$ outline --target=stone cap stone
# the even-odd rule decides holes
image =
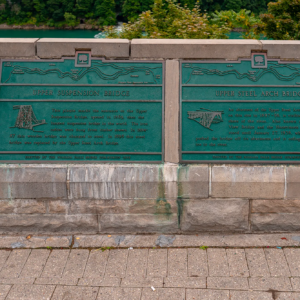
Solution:
[[[35,55],[35,43],[37,42],[38,38],[0,38],[0,57],[23,57],[21,58],[28,57],[34,57]]]
[[[262,45],[260,41],[256,40],[246,40],[212,39],[133,39],[131,43],[131,54],[132,58],[161,58],[194,59],[224,59],[235,60],[241,57],[251,57],[251,50],[262,50]]]
[[[288,40],[261,40],[263,50],[267,50],[267,54],[268,58],[273,58],[271,57],[277,58],[293,60],[299,60],[300,58],[300,41]]]
[[[41,58],[61,58],[64,56],[74,56],[77,49],[78,50],[91,50],[92,56],[119,58],[125,57],[128,58],[129,56],[129,40],[125,39],[75,39],[53,38],[41,38],[37,43],[37,56]]]

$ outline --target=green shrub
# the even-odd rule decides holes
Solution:
[[[227,33],[229,32],[229,28],[223,25],[219,26],[215,24],[210,24],[208,16],[205,14],[201,14],[199,5],[198,4],[191,10],[187,7],[182,7],[178,5],[176,1],[170,0],[166,0],[166,5],[164,5],[163,0],[155,0],[152,11],[143,12],[135,22],[126,24],[123,24],[123,28],[121,32],[118,32],[114,27],[106,27],[107,35],[108,38],[116,38],[116,37],[129,39],[138,38],[162,38],[185,39],[202,39],[223,38],[227,38]]]

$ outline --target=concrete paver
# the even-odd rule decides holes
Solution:
[[[164,283],[164,281],[162,277],[158,278],[152,277],[147,278],[139,277],[127,277],[123,279],[122,278],[121,286],[124,287],[152,287],[150,286],[157,287],[163,287]]]
[[[68,286],[57,286],[51,300],[95,300],[97,297],[99,289],[98,287],[88,287]]]
[[[1,271],[5,263],[12,251],[2,250],[0,250],[0,271]]]
[[[65,268],[66,263],[69,255],[70,250],[53,250],[50,254],[45,267],[41,276],[42,277],[50,277],[48,278],[57,277],[61,277]]]
[[[121,282],[121,280],[120,278],[112,277],[85,277],[80,279],[79,280],[78,285],[81,286],[90,286],[115,287],[119,287]]]
[[[298,248],[284,248],[284,253],[292,276],[300,276],[300,249]]]
[[[148,249],[135,249],[133,250],[129,250],[128,255],[127,266],[126,273],[126,277],[146,277],[147,267]]]
[[[19,278],[0,278],[0,284],[5,284],[3,285],[10,284],[33,284],[35,280],[35,278],[26,277],[23,277]]]
[[[0,285],[0,300],[5,300],[6,297],[12,286],[10,285]]]
[[[285,292],[285,293],[280,292],[280,293],[277,292],[275,293],[276,297],[275,299],[278,300],[300,300],[300,293],[289,293]]]
[[[102,287],[104,288],[100,288],[97,300],[109,300],[107,299],[114,300],[140,300],[141,296],[142,290],[141,288],[118,288]]]
[[[9,291],[8,295],[5,300],[50,300],[52,295],[55,288],[55,286],[53,285],[44,285],[46,286],[40,285],[14,285],[10,291]]]
[[[56,284],[65,285],[76,285],[78,281],[78,278],[71,278],[51,277],[52,278],[47,277],[43,277],[41,278],[37,278],[34,282],[34,284],[45,285],[58,285]]]
[[[286,277],[291,276],[288,265],[287,264],[284,253],[282,249],[272,249],[268,248],[264,250],[268,264],[271,275],[272,276],[276,277],[281,276]]]
[[[262,248],[258,249],[250,248],[209,248],[205,250],[197,248],[173,248],[169,249],[122,249],[100,250],[76,249],[72,250],[58,249],[50,251],[46,249],[33,250],[21,249],[10,251],[0,252],[0,269],[2,264],[0,283],[0,300],[16,299],[21,300],[37,300],[41,299],[58,300],[75,300],[79,299],[90,300],[102,299],[109,300],[168,300],[224,300],[291,300],[300,299],[300,283],[299,268],[300,252],[298,248]]]
[[[196,289],[187,289],[186,294],[186,300],[205,300],[229,300],[229,291],[227,290],[214,290]]]
[[[154,290],[154,291],[150,288],[144,288],[142,292],[142,295],[141,300],[185,300],[185,289],[183,288],[159,288]]]
[[[208,258],[208,262],[209,276],[217,276],[215,277],[222,276],[229,276],[229,271],[227,258],[225,249],[212,249],[208,248],[207,251]]]
[[[183,277],[187,276],[187,249],[169,249],[168,252],[168,276],[171,277],[175,277],[180,276],[178,277]]]
[[[300,278],[298,277],[293,277],[295,278],[291,278],[291,280],[292,286],[294,291],[300,291]]]
[[[83,277],[87,278],[87,277],[91,278],[98,277],[103,277],[105,273],[106,266],[108,257],[109,256],[109,252],[108,250],[104,251],[95,250],[91,250],[89,256],[86,266],[85,270],[84,275]]]
[[[167,258],[168,254],[167,249],[149,249],[148,256],[147,277],[166,277],[167,275]]]
[[[256,290],[267,291],[271,289],[271,290],[284,291],[292,291],[292,287],[290,281],[290,279],[286,277],[268,277],[262,278],[256,277],[258,278],[249,278],[249,286],[251,290]]]
[[[243,290],[247,290],[248,288],[248,282],[247,278],[239,277],[208,277],[207,280],[207,288],[212,289],[224,289]]]
[[[31,277],[35,278],[39,277],[43,270],[46,264],[46,262],[49,256],[50,252],[49,250],[44,249],[36,250],[38,249],[33,249],[30,254],[24,267],[20,275],[20,277]]]
[[[124,278],[126,273],[126,269],[128,253],[128,252],[127,248],[126,250],[118,250],[110,251],[106,268],[105,276],[112,277]]]
[[[89,250],[85,250],[81,249],[82,250],[71,250],[70,254],[69,255],[68,260],[63,273],[63,277],[81,278],[83,275],[88,257],[89,255]]]
[[[191,276],[204,277],[208,276],[208,265],[207,254],[206,250],[190,248],[188,250],[188,276]]]
[[[246,256],[250,274],[251,277],[270,277],[270,273],[268,267],[268,266],[263,249],[245,249]]]
[[[229,267],[230,276],[237,277],[249,277],[249,272],[245,255],[245,253],[244,249],[226,249],[227,256]]]
[[[274,299],[271,292],[267,292],[251,291],[230,291],[230,300],[274,300]]]
[[[180,287],[183,288],[206,288],[206,279],[204,276],[203,278],[199,277],[168,277],[164,279],[164,287],[176,288]]]
[[[31,250],[27,249],[29,250],[13,250],[9,257],[8,258],[0,273],[0,278],[18,278],[24,266],[31,251]]]

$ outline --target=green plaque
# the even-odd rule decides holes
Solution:
[[[268,59],[265,53],[253,53],[251,59],[245,59],[230,62],[218,61],[181,61],[181,162],[242,162],[263,163],[267,162],[282,163],[300,163],[300,64],[295,62],[284,62]]]
[[[1,123],[0,140],[0,161],[5,162],[135,162],[161,162],[163,158],[163,120],[164,104],[163,85],[164,63],[152,61],[109,61],[91,58],[91,53],[87,51],[77,51],[75,58],[67,58],[60,60],[1,60],[0,98]]]

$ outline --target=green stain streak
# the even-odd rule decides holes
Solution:
[[[177,181],[178,179],[177,188],[177,202],[176,200],[177,205],[177,209],[178,225],[179,229],[181,227],[182,215],[183,214],[184,200],[183,201],[184,192],[182,184],[182,179],[187,177],[189,173],[189,167],[187,166],[183,166],[179,165],[177,169]]]
[[[164,215],[168,217],[166,218],[170,218],[171,217],[173,213],[171,211],[171,206],[170,204],[165,197],[165,185],[163,175],[163,165],[160,165],[159,170],[159,176],[158,193],[158,197],[156,200],[156,215]]]

